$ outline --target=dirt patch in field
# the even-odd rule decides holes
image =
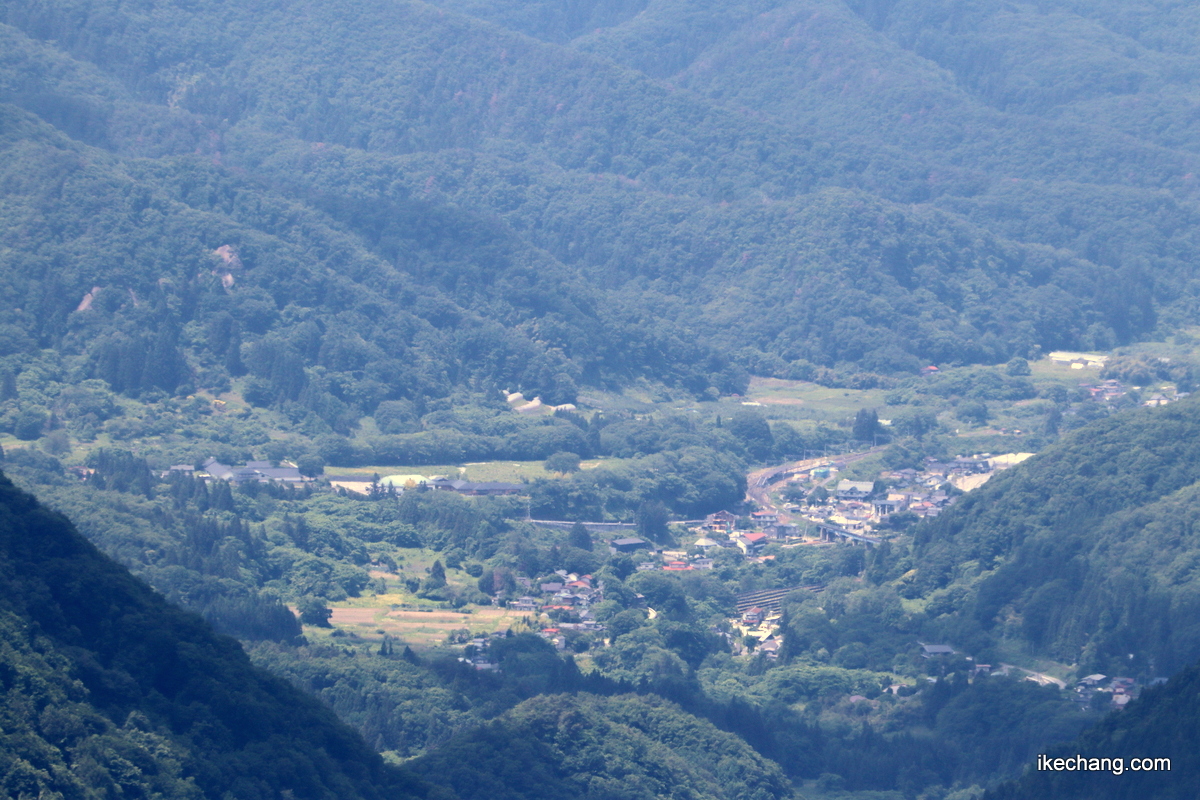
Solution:
[[[369,608],[332,608],[331,622],[335,624],[374,624],[377,609]]]

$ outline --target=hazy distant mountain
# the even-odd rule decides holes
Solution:
[[[121,334],[156,331],[162,388],[220,383],[231,371],[230,340],[271,401],[301,400],[331,421],[370,412],[381,398],[438,396],[460,385],[519,388],[565,403],[580,384],[619,384],[645,374],[694,391],[738,391],[741,371],[840,380],[829,371],[909,372],[926,361],[1003,361],[1037,347],[1106,347],[1185,318],[1195,244],[1189,123],[1109,125],[1108,102],[1163,108],[1186,91],[1188,54],[1153,37],[1121,38],[1121,23],[1055,13],[955,11],[942,19],[900,5],[856,9],[836,2],[705,4],[306,4],[263,7],[162,3],[136,8],[100,2],[6,5],[0,100],[40,116],[58,135],[11,110],[5,124],[8,159],[4,220],[6,297],[30,298],[11,310],[9,353],[40,343],[80,357],[88,373],[137,388],[142,376],[119,377],[103,365],[150,346]],[[1033,60],[1060,91],[1024,90]],[[1087,77],[1135,59],[1133,77],[1096,82]],[[321,368],[323,377],[284,381],[296,363]],[[238,335],[200,336],[195,326],[232,324]],[[1043,17],[1053,23],[1040,38],[1017,35]],[[204,226],[177,220],[204,214]]]

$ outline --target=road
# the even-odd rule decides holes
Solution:
[[[1036,682],[1040,685],[1045,685],[1052,684],[1061,690],[1066,688],[1066,682],[1060,679],[1047,674],[1021,668],[1011,664],[1001,663],[1000,666],[1006,670],[1016,670],[1025,674],[1027,678]]]
[[[756,504],[763,510],[771,511],[777,514],[781,522],[790,522],[790,517],[786,512],[779,509],[770,501],[770,492],[772,487],[781,482],[795,472],[835,464],[849,464],[882,451],[884,447],[875,447],[863,452],[834,456],[806,459],[750,472],[747,476],[747,485],[746,500]]]

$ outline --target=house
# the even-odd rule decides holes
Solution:
[[[523,596],[514,601],[509,601],[508,606],[510,609],[518,611],[537,611],[539,604],[538,599],[530,596]]]
[[[906,507],[908,499],[908,495],[897,493],[889,493],[886,498],[874,500],[872,503],[872,509],[877,516],[884,517],[902,510]]]
[[[764,533],[773,541],[785,541],[791,538],[797,538],[801,534],[797,525],[789,523],[778,523],[764,529]]]
[[[775,512],[769,511],[756,511],[751,514],[752,522],[757,525],[774,525],[778,520],[778,516]]]
[[[938,644],[922,644],[923,651],[922,656],[926,658],[952,655],[956,653],[950,645]]]
[[[1063,351],[1053,351],[1047,355],[1053,363],[1067,365],[1074,369],[1093,368],[1097,369],[1104,366],[1108,358],[1104,355]]]
[[[713,559],[709,558],[698,558],[693,560],[693,567],[696,569],[713,569],[714,565]]]
[[[254,470],[257,474],[257,480],[275,480],[287,482],[301,482],[305,480],[296,466],[284,463],[277,467],[272,466],[270,462],[262,461],[249,461],[245,468]]]
[[[761,642],[757,649],[759,653],[770,659],[778,659],[781,646],[780,641],[773,633]]]
[[[874,486],[872,482],[862,482],[843,479],[837,485],[836,495],[839,500],[861,500],[866,498],[873,492]]]
[[[491,496],[517,494],[525,491],[527,487],[522,484],[498,482],[472,482],[460,479],[451,479],[442,477],[416,482],[423,483],[427,488],[440,491],[451,491],[470,496]]]
[[[626,553],[632,553],[639,549],[650,549],[649,543],[637,537],[626,537],[612,540],[609,545],[611,554]]]
[[[203,469],[213,478],[219,480],[231,480],[233,476],[233,468],[218,462],[215,458],[211,457],[203,463]]]
[[[939,370],[935,365],[929,365],[921,368],[919,372],[921,376],[926,377],[938,374]]]
[[[296,483],[305,481],[298,468],[293,465],[275,467],[268,461],[251,461],[242,467],[234,467],[220,463],[217,459],[211,457],[203,463],[203,469],[214,479],[240,483],[254,481],[264,482],[277,481]]]
[[[710,551],[721,546],[718,542],[710,538],[702,537],[693,542],[693,547],[699,549],[706,554]]]
[[[724,510],[708,515],[705,519],[705,528],[710,531],[728,533],[733,529],[737,521],[737,517],[729,512]]]
[[[753,625],[757,625],[762,623],[766,616],[766,611],[760,607],[753,607],[742,614],[742,623]]]
[[[666,571],[689,571],[693,569],[692,565],[682,561],[669,561],[662,569]]]
[[[1131,693],[1134,689],[1137,683],[1134,679],[1126,677],[1113,677],[1110,684],[1114,692],[1121,693]]]
[[[738,547],[747,555],[754,555],[761,551],[768,541],[767,535],[763,533],[747,533],[738,537],[736,542]]]
[[[425,483],[426,487],[434,490],[443,491],[459,491],[465,487],[470,485],[468,481],[457,479],[451,479],[442,477],[428,479]]]
[[[563,589],[564,584],[560,582],[548,582],[540,584],[540,590],[544,593],[556,593]]]

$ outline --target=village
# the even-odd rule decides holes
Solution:
[[[896,535],[897,529],[888,523],[898,514],[911,514],[910,520],[936,516],[964,492],[977,487],[993,475],[1031,456],[1025,452],[999,455],[983,454],[943,462],[927,461],[921,470],[907,469],[881,472],[874,481],[856,481],[840,477],[846,460],[808,464],[779,472],[768,496],[770,503],[741,515],[721,510],[699,520],[676,524],[678,546],[661,546],[636,536],[620,535],[608,541],[610,556],[628,556],[637,572],[656,571],[679,573],[713,569],[727,551],[737,561],[767,561],[776,557],[768,547],[832,546],[838,543],[871,548]],[[603,583],[592,576],[558,571],[552,580],[516,579],[525,593],[507,602],[507,609],[527,615],[526,620],[559,650],[566,650],[581,632],[602,638],[606,627],[592,615],[594,607],[605,599]],[[744,593],[736,597],[736,615],[720,628],[735,656],[759,655],[776,660],[782,645],[781,623],[783,598],[797,590],[820,592],[821,586],[799,586]],[[465,658],[483,670],[488,668],[485,641],[479,641]]]
[[[618,523],[588,523],[594,533],[601,533],[611,555],[628,557],[635,571],[685,572],[711,570],[724,563],[764,562],[775,558],[780,548],[845,546],[875,548],[917,520],[936,517],[964,494],[1033,454],[1021,453],[985,453],[942,460],[928,458],[917,468],[882,470],[873,476],[854,467],[861,454],[811,460],[766,470],[757,493],[751,492],[744,507],[714,512],[703,519],[673,522],[674,544],[664,546],[633,535],[629,527]],[[594,610],[604,599],[604,584],[594,576],[558,570],[554,578],[517,577],[520,596],[493,600],[522,616],[529,628],[538,632],[560,652],[607,644],[605,623],[595,617]],[[821,592],[822,586],[793,586],[736,595],[736,613],[713,630],[727,639],[734,657],[779,659],[783,646],[782,607],[784,598],[796,591]],[[178,465],[171,472],[186,472],[211,481],[305,483],[310,481],[293,464],[252,461],[235,467],[211,458],[196,466]],[[365,493],[419,489],[472,495],[517,494],[525,487],[514,483],[480,483],[437,477],[400,475],[373,479],[368,486],[343,486],[337,488]],[[1123,707],[1140,689],[1131,679],[1090,675],[1073,688],[1079,705]],[[461,660],[482,671],[496,668],[489,658],[489,636],[458,637],[452,644],[466,646]],[[1080,386],[1099,402],[1111,402],[1129,391],[1120,381],[1107,380]],[[914,643],[923,657],[936,660],[958,656],[950,645]],[[1013,667],[977,664],[972,675],[1007,674]],[[1179,398],[1155,395],[1144,403],[1159,405]],[[566,523],[543,521],[558,527]]]

